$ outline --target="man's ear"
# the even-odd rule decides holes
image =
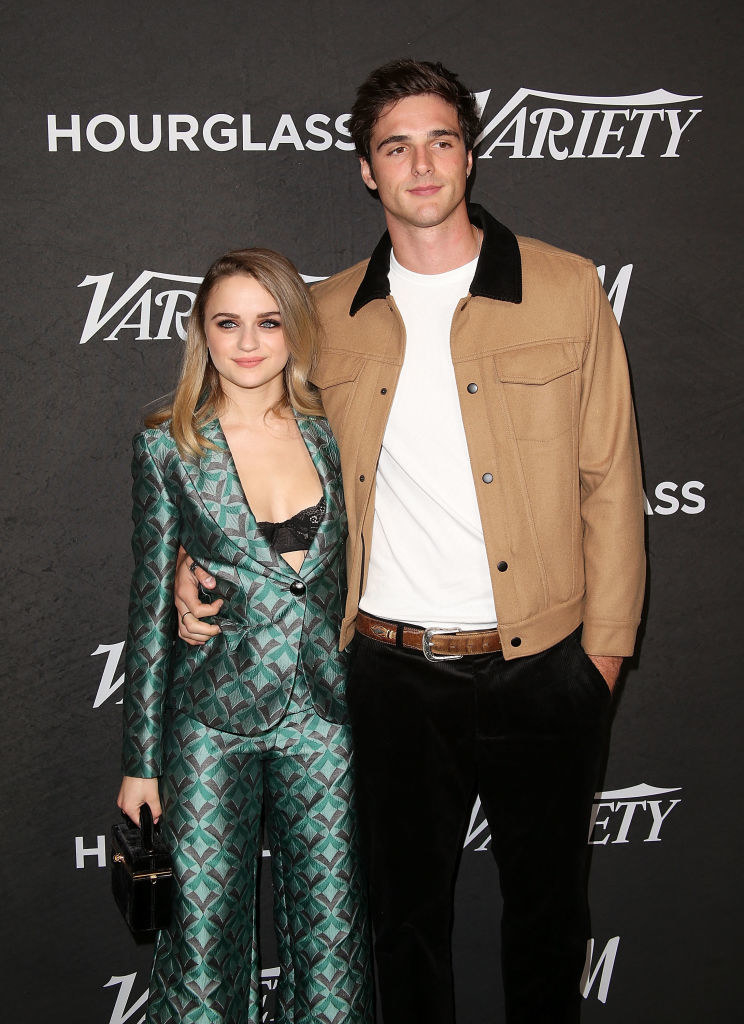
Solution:
[[[377,190],[377,186],[373,176],[370,164],[365,158],[360,157],[360,167],[362,179],[367,187],[373,190]]]
[[[469,177],[471,173],[473,164],[473,155],[472,150],[468,150],[466,156],[466,177]]]

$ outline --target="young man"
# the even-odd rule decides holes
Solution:
[[[375,70],[358,92],[350,124],[365,184],[380,197],[388,229],[370,258],[315,288],[328,338],[315,376],[341,455],[349,523],[349,590],[341,644],[351,646],[348,699],[355,743],[357,796],[370,889],[384,1024],[450,1024],[455,1020],[450,941],[455,877],[473,796],[479,794],[489,822],[503,892],[502,953],[509,1024],[565,1024],[579,1020],[579,985],[589,931],[586,885],[588,823],[615,682],[624,656],[632,654],[644,590],[643,503],[635,424],[621,335],[592,263],[534,240],[516,237],[479,207],[465,202],[479,120],[472,95],[441,65],[402,59]],[[185,640],[202,641],[208,632],[184,565],[176,597]]]

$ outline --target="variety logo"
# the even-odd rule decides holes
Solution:
[[[597,272],[601,282],[606,289],[609,300],[612,306],[614,315],[619,325],[621,322],[629,287],[631,275],[633,270],[633,264],[627,264],[621,267],[614,281],[608,288],[605,284],[606,270],[605,264],[597,266]]]
[[[122,338],[139,341],[185,339],[187,322],[201,278],[150,271],[144,271],[115,299],[109,296],[114,272],[102,275],[87,275],[77,286],[81,288],[93,287],[90,304],[79,343],[84,344],[99,336],[103,341],[118,341]],[[607,290],[617,321],[621,321],[633,268],[633,263],[622,266]],[[302,275],[307,283],[323,280],[323,276]],[[606,268],[603,264],[596,269],[604,285]]]
[[[608,940],[600,954],[595,958],[595,938],[589,939],[584,970],[581,979],[581,992],[584,999],[589,999],[596,982],[597,987],[596,996],[603,1005],[607,1001],[620,939],[618,935]],[[145,1010],[148,994],[147,988],[137,998],[133,994],[137,976],[136,972],[123,976],[112,976],[103,987],[118,989],[109,1024],[145,1024]],[[261,1024],[273,1024],[273,996],[278,984],[280,971],[278,967],[261,970]]]
[[[620,790],[600,792],[595,794],[588,839],[589,845],[626,844],[633,842],[660,842],[663,825],[674,808],[681,803],[681,798],[668,798],[667,794],[679,792],[681,787],[659,788],[643,783],[636,786]],[[463,847],[469,847],[475,852],[487,852],[491,842],[488,822],[484,815],[479,796],[474,803]]]
[[[136,972],[125,976],[113,976],[102,986],[118,989],[115,1004],[108,1024],[145,1024],[145,1009],[148,996],[147,988],[137,997],[132,996],[137,977]],[[279,977],[279,967],[261,970],[261,1024],[273,1024],[274,1018],[269,997],[276,989]]]
[[[105,645],[100,645],[92,652],[91,657],[103,654],[107,655],[104,665],[101,678],[93,705],[94,710],[98,708],[116,693],[123,684],[124,680],[124,673],[116,675],[118,665],[124,649],[125,640],[115,644]],[[115,703],[122,704],[122,698]]]
[[[653,508],[648,497],[644,494],[645,511],[646,515],[672,515],[679,511],[691,515],[702,513],[706,506],[706,501],[702,493],[705,484],[698,480],[691,480],[679,485],[672,481],[663,481],[656,485],[653,494],[655,502]]]
[[[591,817],[588,841],[590,845],[625,844],[636,841],[651,842],[660,842],[662,827],[673,809],[682,802],[680,798],[669,798],[668,794],[682,791],[680,787],[660,788],[643,783],[634,787],[612,791],[607,791],[596,794]]]
[[[97,335],[101,335],[104,341],[118,341],[121,334],[133,340],[169,340],[176,336],[185,341],[187,320],[192,308],[201,277],[165,274],[152,271],[143,271],[116,300],[106,307],[113,274],[87,275],[77,287],[95,287],[79,344],[84,344]],[[317,276],[301,275],[307,283],[323,279]],[[172,287],[164,287],[157,282],[167,282]]]
[[[588,999],[595,982],[597,982],[597,999],[604,1004],[607,999],[620,940],[619,936],[610,938],[594,963],[595,938],[588,939],[585,965],[581,980],[581,993],[584,999]]]
[[[143,271],[129,287],[105,310],[105,305],[114,273],[97,276],[87,275],[77,287],[95,287],[79,344],[84,344],[110,326],[102,340],[118,340],[120,332],[136,332],[125,336],[138,340],[170,340],[174,332],[184,341],[186,336],[186,322],[190,313],[201,278],[176,275],[166,275],[151,271]],[[168,282],[176,287],[158,287],[158,281]],[[192,285],[189,289],[182,288],[184,284]]]
[[[136,972],[125,976],[113,976],[102,987],[118,988],[115,1004],[108,1024],[145,1024],[145,1009],[148,993],[147,988],[137,999],[131,999],[136,979]]]
[[[581,980],[581,992],[584,999],[589,999],[596,982],[596,997],[603,1005],[607,1000],[620,939],[619,935],[608,940],[602,952],[595,958],[595,938],[588,941],[585,965]],[[112,976],[104,986],[118,989],[109,1024],[145,1024],[145,1010],[148,994],[147,988],[137,997],[133,996],[137,972],[124,976]],[[278,967],[261,970],[261,1024],[273,1024],[273,995],[277,987],[280,971]]]
[[[497,150],[508,151],[510,159],[543,159],[547,157],[556,160],[595,158],[642,158],[649,155],[676,159],[682,137],[702,109],[690,105],[703,97],[676,94],[662,89],[635,95],[621,96],[588,96],[546,92],[520,88],[485,125],[478,137],[480,159],[491,159]],[[491,91],[475,93],[482,117]]]
[[[476,141],[483,144],[478,156],[490,160],[496,150],[507,150],[512,159],[643,158],[648,154],[668,158],[678,157],[679,142],[701,110],[690,105],[703,97],[677,94],[661,89],[629,96],[582,96],[520,88],[486,124]],[[276,120],[254,119],[252,114],[215,113],[202,120],[192,114],[161,113],[119,115],[101,112],[85,120],[78,114],[57,115],[47,114],[47,142],[49,152],[80,152],[84,146],[100,153],[110,153],[126,147],[144,154],[157,150],[272,152],[288,146],[297,151],[354,150],[347,126],[350,114],[311,113],[297,120],[289,113],[282,113]],[[491,94],[491,89],[474,94],[482,116]]]

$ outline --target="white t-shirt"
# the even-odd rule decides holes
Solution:
[[[427,626],[453,626],[472,629],[496,626],[496,615],[485,546],[450,351],[451,322],[458,301],[468,294],[478,259],[450,272],[424,276],[401,267],[391,252],[389,286],[406,328],[405,356],[385,432],[377,470],[374,520],[368,576],[360,607],[378,617]]]

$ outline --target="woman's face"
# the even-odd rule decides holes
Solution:
[[[223,389],[227,395],[237,397],[242,389],[265,391],[267,400],[272,403],[280,398],[284,388],[283,372],[289,355],[277,302],[269,292],[254,278],[246,274],[237,274],[219,279],[213,287],[205,303],[204,326],[210,357],[220,376]]]

